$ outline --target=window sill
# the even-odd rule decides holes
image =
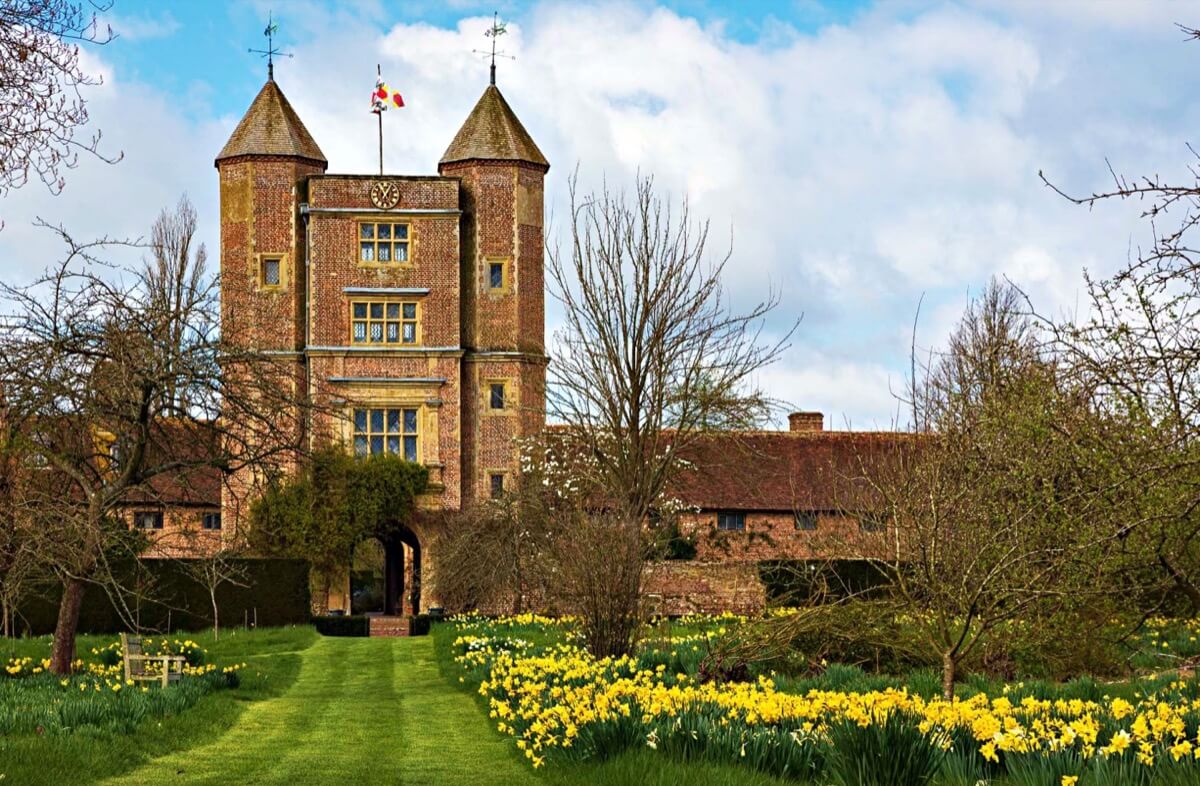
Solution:
[[[360,262],[357,263],[357,267],[361,269],[394,270],[410,270],[416,267],[412,261],[400,262]]]

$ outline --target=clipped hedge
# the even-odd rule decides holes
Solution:
[[[310,619],[320,635],[329,636],[364,637],[369,636],[369,618],[364,615],[332,615],[328,616],[315,616]]]
[[[410,617],[410,622],[409,631],[411,636],[420,636],[429,635],[433,620],[441,618],[425,613]]]
[[[309,564],[301,560],[275,559],[246,559],[238,561],[245,575],[244,586],[225,584],[218,588],[217,599],[222,627],[238,627],[248,622],[263,627],[308,623],[311,612],[309,588]],[[142,599],[129,601],[140,628],[155,631],[190,631],[203,629],[212,625],[211,604],[207,588],[189,575],[178,560],[147,560],[115,564],[113,570],[125,587],[137,587]],[[98,586],[87,586],[80,614],[79,633],[109,633],[126,629],[126,625],[106,592]],[[41,635],[54,632],[61,590],[56,586],[39,597],[30,597],[20,605],[17,614],[17,630],[30,635]]]
[[[818,598],[824,591],[829,593],[828,599],[857,595],[868,597],[878,597],[885,592],[889,582],[888,576],[876,565],[867,561],[853,560],[815,561],[793,560],[766,560],[758,563],[760,577],[766,589],[768,605],[777,606],[801,605]]]

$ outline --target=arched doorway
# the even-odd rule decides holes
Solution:
[[[353,552],[350,570],[350,614],[382,614],[384,609],[384,589],[385,555],[383,542],[375,538],[369,538],[356,545]]]
[[[383,611],[384,615],[420,614],[422,552],[419,540],[413,530],[399,525],[382,538],[384,556]]]

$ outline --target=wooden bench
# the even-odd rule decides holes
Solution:
[[[145,681],[158,682],[164,687],[181,678],[183,665],[187,662],[185,657],[176,655],[148,655],[143,652],[142,637],[129,635],[122,633],[120,637],[124,659],[124,672],[126,681]],[[146,668],[149,663],[161,664],[161,671],[157,673]]]

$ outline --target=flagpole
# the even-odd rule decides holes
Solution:
[[[379,173],[382,177],[384,171],[383,168],[383,144],[382,121],[382,111],[377,111],[379,146]],[[377,77],[381,77],[381,69],[379,64],[377,64]]]

